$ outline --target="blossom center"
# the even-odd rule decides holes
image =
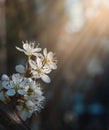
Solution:
[[[37,69],[38,74],[41,74],[42,73],[42,69],[40,68]]]
[[[46,57],[45,60],[45,64],[49,64],[50,63],[50,59]]]

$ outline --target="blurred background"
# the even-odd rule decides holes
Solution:
[[[44,84],[44,88],[46,100],[45,108],[37,116],[33,116],[27,123],[31,126],[32,130],[95,130],[109,130],[109,57],[109,0],[42,0],[0,0],[0,76],[4,73],[11,74],[15,72],[15,65],[20,63],[21,64],[25,64],[25,57],[15,49],[15,46],[21,46],[21,42],[26,40],[39,42],[41,47],[55,52],[56,56],[58,60],[58,69],[51,74],[52,82],[48,85]]]

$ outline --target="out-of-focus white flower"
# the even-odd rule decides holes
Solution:
[[[37,46],[39,45],[36,46],[35,44],[37,43],[33,42],[29,42],[28,44],[27,40],[25,44],[23,41],[23,49],[22,49],[18,47],[15,48],[20,51],[25,53],[25,55],[32,56],[32,55],[36,56],[36,57],[40,55],[40,53],[39,53],[41,50],[42,49]]]
[[[45,98],[42,94],[41,88],[40,90],[36,85],[35,87],[35,93],[28,93],[31,95],[26,95],[25,94],[24,99],[22,99],[18,100],[18,102],[17,109],[21,112],[21,116],[22,120],[25,120],[31,116],[33,112],[39,112],[43,107],[43,103],[44,105]]]
[[[39,112],[43,107],[44,101],[45,101],[45,97],[41,95],[33,95],[26,97],[27,98],[26,105],[27,109],[31,112],[35,112],[35,111]]]
[[[48,52],[47,54],[47,50],[46,47],[43,51],[44,57],[45,67],[53,69],[57,69],[56,60],[54,57],[54,53],[52,52]]]
[[[16,65],[15,68],[16,72],[23,74],[24,74],[26,69],[25,68],[23,65]]]
[[[30,118],[33,113],[29,112],[27,109],[23,109],[21,116],[22,120],[24,120],[24,121],[28,118]]]
[[[4,88],[8,91],[6,92],[8,96],[13,96],[17,93],[21,95],[25,95],[26,94],[26,90],[25,92],[26,88],[28,88],[27,79],[22,77],[20,74],[13,74],[12,77],[12,81],[11,79],[9,80],[3,80],[2,83],[3,88]]]
[[[39,58],[38,57],[36,62],[32,60],[29,60],[29,63],[31,67],[33,70],[31,71],[34,78],[39,79],[37,78],[41,78],[44,82],[49,83],[50,83],[51,80],[50,79],[48,75],[47,74],[51,72],[51,69],[47,69],[43,67],[43,64],[41,59]]]
[[[33,113],[28,110],[27,108],[23,108],[23,105],[21,104],[16,106],[17,110],[21,112],[21,118],[24,122],[27,118],[30,118]],[[23,99],[22,102],[23,103],[24,103]]]

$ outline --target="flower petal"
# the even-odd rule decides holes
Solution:
[[[26,52],[24,50],[16,46],[16,49],[22,52]]]
[[[39,48],[34,48],[33,50],[34,54],[35,52],[39,52],[43,49]]]
[[[9,77],[5,74],[3,74],[1,80],[9,80]]]
[[[45,65],[43,69],[43,73],[49,74],[51,72],[51,68],[47,65]]]
[[[51,68],[55,70],[56,68],[57,70],[57,66],[56,63],[52,62],[49,64]]]
[[[21,118],[24,122],[27,118],[28,116],[28,111],[25,109],[22,111]]]
[[[53,60],[53,56],[54,56],[53,52],[49,52],[48,54],[48,58],[51,60]]]
[[[32,69],[36,69],[37,67],[35,66],[37,66],[35,62],[33,60],[29,60],[29,63]]]
[[[44,74],[40,76],[42,77],[41,78],[44,82],[49,83],[51,82],[50,78],[46,75]]]
[[[28,107],[34,106],[34,103],[30,100],[29,99],[26,103],[27,107],[30,106]]]
[[[10,96],[14,96],[16,93],[14,89],[10,89],[7,91],[7,95]]]
[[[43,51],[44,56],[46,57],[47,55],[47,51],[46,47]]]
[[[21,73],[21,74],[25,72],[25,67],[22,65],[16,65],[15,70],[20,73]]]
[[[18,92],[18,94],[23,95],[27,94],[26,93],[24,90],[20,89],[16,92]]]
[[[29,44],[28,43],[24,43],[23,46],[23,47],[27,52],[29,48]]]
[[[7,89],[11,89],[12,87],[12,85],[7,81],[3,81],[2,84],[3,88]]]
[[[25,79],[24,81],[23,79],[23,81],[19,83],[19,86],[20,88],[24,88],[29,86],[29,81]]]
[[[37,58],[37,62],[38,68],[41,68],[42,66],[42,60],[39,58]]]
[[[40,78],[40,76],[37,71],[33,70],[31,71],[33,76],[35,79]]]
[[[20,75],[21,74],[16,73],[18,74],[13,74],[12,77],[12,79],[14,83],[15,84],[19,83],[21,78]]]

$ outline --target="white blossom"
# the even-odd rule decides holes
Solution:
[[[28,88],[28,85],[25,83],[27,83],[27,79],[22,77],[20,74],[13,74],[12,77],[12,79],[8,80],[3,80],[2,83],[3,88],[4,88],[8,91],[6,92],[8,96],[13,96],[17,93],[21,95],[25,95],[26,94],[26,90],[25,92],[26,88]]]
[[[22,120],[26,120],[28,118],[33,114],[31,113],[38,112],[43,108],[43,103],[44,105],[45,97],[41,94],[43,94],[40,88],[37,86],[34,86],[34,90],[32,87],[32,89],[34,93],[29,93],[29,95],[25,95],[23,100],[21,99],[22,100],[18,100],[18,104],[20,105],[17,105],[17,109],[21,112],[21,116]],[[33,84],[35,85],[35,83]]]
[[[26,40],[25,44],[23,41],[23,49],[22,49],[18,47],[15,48],[20,51],[25,53],[25,55],[32,56],[32,55],[37,56],[39,56],[41,54],[39,53],[41,50],[42,49],[37,46],[39,45],[36,46],[35,44],[37,43],[33,42],[27,42]]]
[[[54,57],[54,56],[53,52],[48,52],[47,54],[47,50],[46,47],[43,51],[44,56],[45,66],[48,68],[55,69],[53,70],[57,69],[56,60]]]
[[[47,83],[51,83],[49,82],[51,81],[48,75],[47,74],[51,72],[51,69],[47,68],[49,69],[43,67],[43,64],[41,59],[39,58],[38,57],[36,62],[32,60],[29,61],[29,63],[31,67],[33,70],[32,71],[33,77],[37,79],[40,78],[45,82]]]
[[[16,106],[17,110],[21,112],[21,118],[24,122],[27,118],[30,118],[33,113],[29,111],[28,110],[27,108],[23,108],[23,105],[18,105]]]

